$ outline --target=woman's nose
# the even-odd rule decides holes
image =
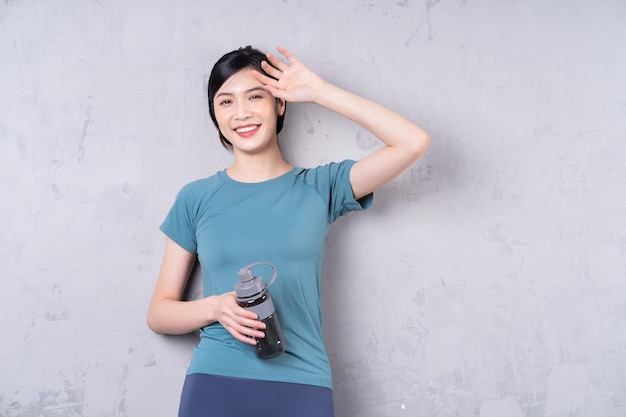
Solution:
[[[237,102],[236,113],[236,117],[239,119],[245,119],[249,117],[250,117],[251,113],[248,104],[244,99],[243,101],[239,101]]]

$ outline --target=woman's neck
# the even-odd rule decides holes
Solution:
[[[229,177],[234,180],[241,182],[247,182],[252,183],[270,180],[285,174],[293,168],[289,163],[285,161],[280,153],[272,157],[256,155],[235,155],[235,161],[226,171]]]

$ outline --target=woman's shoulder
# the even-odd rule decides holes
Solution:
[[[178,198],[183,198],[189,200],[193,200],[211,193],[218,189],[223,182],[221,178],[220,171],[208,177],[194,180],[185,184],[178,193]]]
[[[349,172],[352,166],[356,161],[347,159],[337,162],[331,162],[309,168],[302,168],[295,174],[305,179],[308,178],[315,178],[319,177],[326,178],[332,178],[342,174],[341,173]]]

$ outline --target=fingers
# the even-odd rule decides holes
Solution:
[[[267,62],[266,61],[262,61],[261,66],[263,70],[267,75],[267,80],[264,84],[269,84],[273,82],[275,83],[281,76],[283,72],[283,71],[280,70],[274,67]]]
[[[277,87],[278,81],[263,74],[253,69],[252,75],[258,80],[262,83],[265,90],[269,91],[274,97],[278,98],[282,98],[280,92]]]
[[[271,78],[268,76],[255,70],[252,71],[253,76],[263,84],[266,85],[275,86],[277,82],[275,79]],[[265,65],[270,68],[272,67],[267,64],[268,63],[262,62],[262,66]],[[267,72],[266,68],[264,67],[263,66],[263,70]]]
[[[257,315],[243,308],[237,304],[234,294],[228,292],[220,297],[221,301],[218,314],[218,321],[222,324],[224,328],[232,334],[235,339],[248,344],[256,345],[256,339],[265,337],[264,332],[260,330],[265,328],[265,324],[257,320]]]
[[[287,50],[281,46],[277,46],[277,50],[291,65],[299,61]],[[289,66],[286,64],[271,53],[267,53],[266,55],[268,59],[273,65],[282,70]]]
[[[281,60],[271,53],[267,53],[266,56],[268,60],[271,64],[271,66],[268,65],[269,68],[263,67],[266,72],[277,79],[281,72],[283,72],[290,67]],[[278,46],[277,51],[284,56],[287,61],[292,65],[299,61],[288,51],[285,48]],[[274,74],[270,74],[270,69]],[[271,68],[272,65],[276,68]]]
[[[294,63],[299,61],[288,51],[284,48],[280,46],[278,46],[277,49],[277,51],[281,53],[289,62],[293,64]]]
[[[275,67],[273,70],[275,73],[278,69],[278,71],[281,72],[287,69],[288,65],[282,61],[272,54],[267,52],[266,56],[267,58],[267,62],[271,63],[271,65],[267,65],[266,61],[263,61],[262,64],[266,64],[266,66],[271,67],[271,66]]]
[[[249,319],[243,319],[239,321],[235,320],[226,320],[223,324],[224,328],[232,334],[234,338],[242,342],[253,345],[257,343],[256,339],[260,339],[265,337],[264,332],[258,329],[265,325],[261,322]]]

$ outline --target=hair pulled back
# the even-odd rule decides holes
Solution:
[[[264,61],[272,65],[266,58],[266,54],[250,46],[246,46],[230,52],[221,57],[215,64],[210,74],[207,91],[210,116],[218,130],[220,141],[226,149],[230,149],[233,145],[225,137],[219,129],[214,108],[214,98],[216,93],[227,80],[233,75],[243,69],[247,68],[251,68],[271,78],[273,78],[262,69],[261,64]],[[282,129],[284,120],[284,112],[277,117],[276,133],[280,133]]]

